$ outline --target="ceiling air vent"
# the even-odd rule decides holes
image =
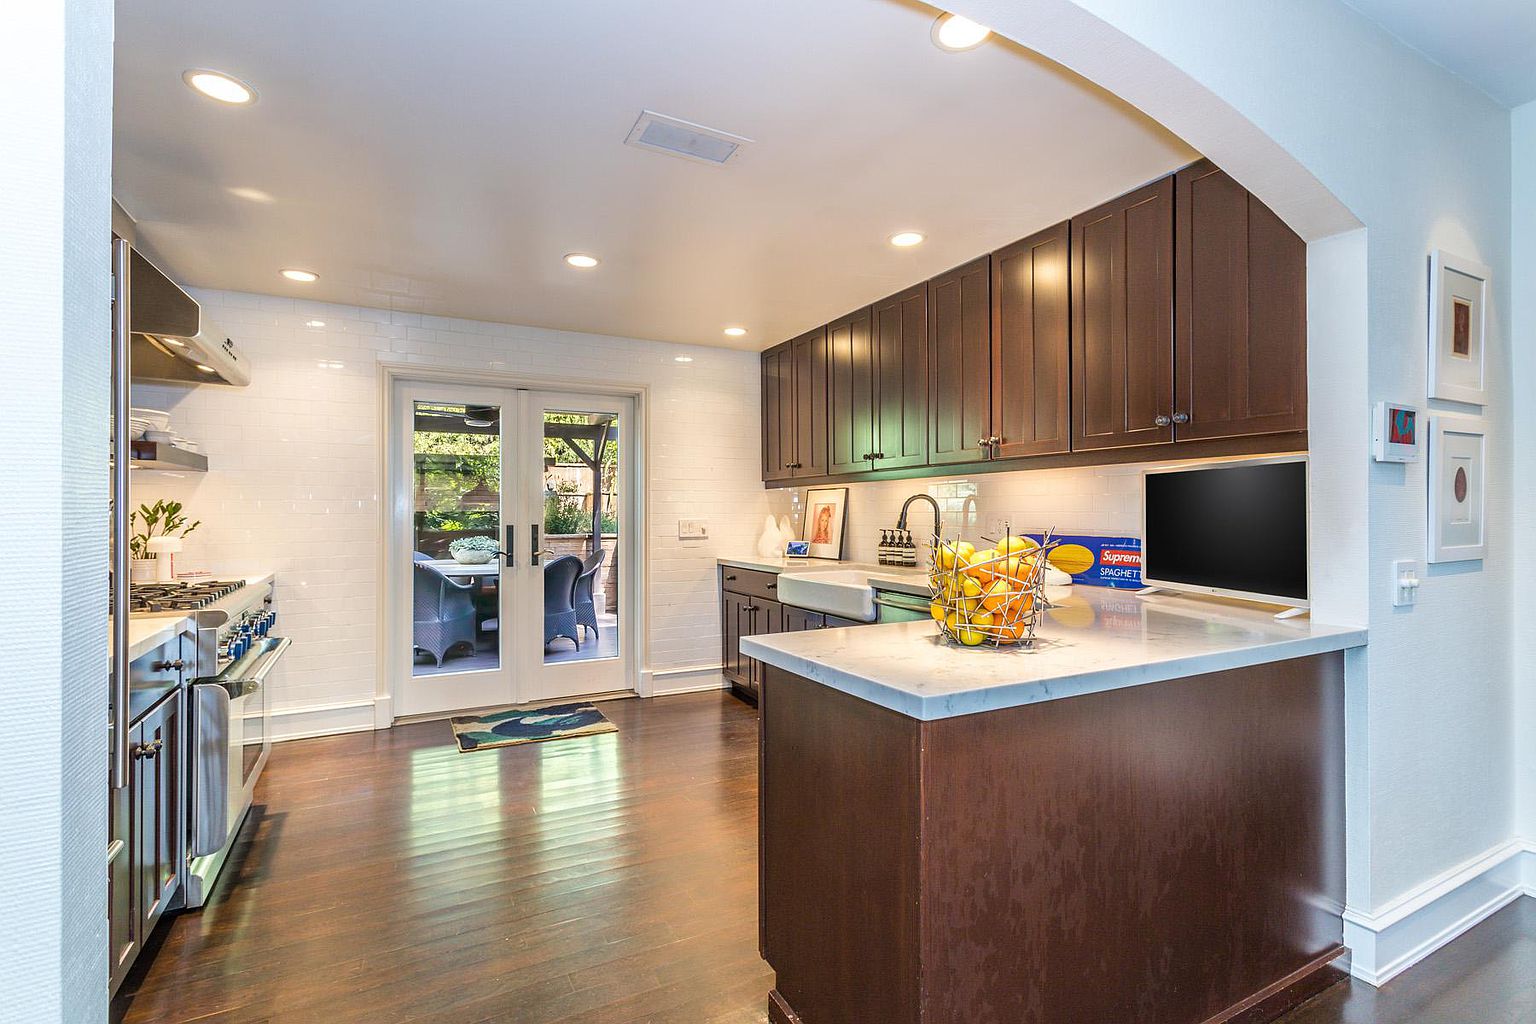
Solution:
[[[641,114],[625,141],[628,145],[719,166],[730,160],[742,146],[754,140],[646,110]]]

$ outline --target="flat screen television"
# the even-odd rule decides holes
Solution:
[[[1309,606],[1307,484],[1307,463],[1304,455],[1146,470],[1143,477],[1143,582],[1149,587],[1241,598],[1296,607]]]

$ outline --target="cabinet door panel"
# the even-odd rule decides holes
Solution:
[[[828,418],[828,360],[825,328],[818,328],[791,342],[792,375],[794,390],[794,445],[791,471],[795,477],[818,477],[827,475]]]
[[[725,592],[722,599],[722,672],[731,681],[744,685],[749,683],[749,672],[745,672],[739,645],[744,628],[750,630],[750,614],[746,610],[752,599],[741,595]]]
[[[1100,449],[1172,441],[1173,347],[1173,177],[1168,177],[1137,190],[1072,220],[1073,384],[1073,450]]]
[[[1068,223],[1064,222],[994,253],[992,261],[992,433],[1000,439],[994,457],[1006,458],[1066,452],[1071,449],[1071,338]]]
[[[874,389],[870,309],[864,309],[831,324],[827,327],[829,358],[829,405],[829,474],[845,474],[863,472],[870,469],[869,455],[874,452]]]
[[[755,636],[776,634],[784,631],[783,606],[778,602],[759,598],[752,601],[751,612],[751,635]],[[750,673],[752,691],[757,692],[761,688],[763,665],[754,659],[742,658],[745,667]]]
[[[1258,199],[1206,160],[1177,173],[1177,242],[1176,411],[1190,418],[1176,427],[1180,441],[1306,430],[1306,360],[1305,243]]]
[[[137,789],[131,784],[123,788],[109,791],[109,842],[120,841],[123,845],[109,865],[109,968],[110,990],[114,992],[136,957],[142,936],[138,914],[139,865],[137,808]],[[133,750],[142,742],[140,728],[134,725],[128,736],[129,749]]]
[[[873,343],[877,413],[874,469],[900,468],[923,465],[927,460],[928,398],[927,286],[925,282],[897,294],[873,306]]]
[[[763,479],[767,481],[782,480],[793,476],[792,464],[795,458],[795,392],[793,382],[793,366],[790,346],[785,344],[765,351],[761,358],[763,455]]]
[[[783,625],[783,632],[796,632],[824,628],[826,621],[826,617],[823,613],[806,610],[786,605],[783,609],[782,621]]]
[[[977,442],[993,433],[992,384],[992,263],[990,255],[948,272],[929,281],[929,348],[931,395],[928,462],[932,464],[959,464],[983,461],[988,450]]]
[[[178,883],[177,867],[181,846],[182,811],[179,784],[179,759],[182,755],[180,736],[181,719],[179,697],[172,697],[147,716],[140,724],[142,756],[134,761],[134,775],[137,803],[138,842],[139,918],[142,935],[147,937],[163,912]]]

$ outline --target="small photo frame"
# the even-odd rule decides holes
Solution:
[[[808,541],[802,540],[791,540],[786,543],[785,557],[798,558],[808,557],[810,553],[810,545]]]
[[[1429,432],[1428,501],[1428,563],[1441,563],[1484,559],[1486,554],[1486,469],[1487,449],[1486,428],[1482,418],[1435,414],[1430,416]]]
[[[1408,463],[1419,461],[1420,411],[1412,406],[1389,402],[1378,402],[1374,408],[1373,421],[1373,457],[1377,462],[1392,463]]]
[[[840,560],[843,556],[848,487],[812,488],[807,490],[802,523],[802,538],[808,545],[809,555],[813,557]]]
[[[1437,249],[1430,255],[1428,397],[1479,405],[1486,405],[1485,358],[1485,332],[1490,270],[1482,264]]]

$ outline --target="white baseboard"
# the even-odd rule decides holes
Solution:
[[[1378,987],[1450,942],[1522,895],[1536,896],[1536,844],[1512,839],[1399,897],[1373,913],[1345,909],[1343,942],[1350,950],[1352,976]]]
[[[719,663],[675,669],[669,669],[643,673],[641,695],[650,697],[673,695],[723,689],[729,685],[722,672]]]
[[[375,730],[375,699],[352,701],[274,709],[272,716],[273,741],[280,741]]]

